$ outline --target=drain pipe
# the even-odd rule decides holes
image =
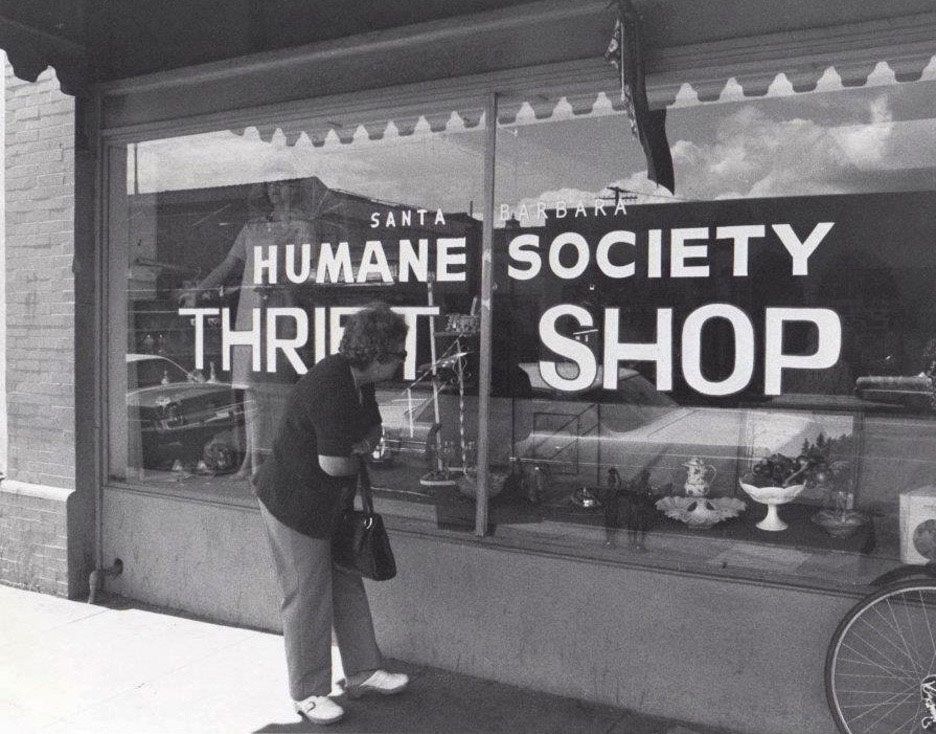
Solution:
[[[103,579],[107,577],[115,577],[120,575],[123,570],[123,561],[119,558],[115,558],[112,565],[104,568],[97,568],[91,572],[89,579],[89,589],[90,587],[88,602],[90,604],[95,604],[97,593],[102,587]]]

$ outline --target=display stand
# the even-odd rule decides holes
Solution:
[[[434,419],[434,425],[427,439],[427,452],[432,451],[435,456],[435,468],[430,470],[420,478],[420,484],[424,486],[437,487],[452,487],[456,486],[457,476],[446,466],[442,448],[442,431],[441,412],[439,402],[439,368],[449,366],[450,356],[447,349],[440,360],[438,356],[436,324],[434,315],[429,315],[430,343],[430,365]],[[433,284],[433,279],[431,273],[427,281],[427,303],[430,307],[434,305]]]
[[[435,437],[437,468],[422,477],[419,483],[430,486],[461,486],[467,481],[476,481],[469,473],[468,439],[465,424],[465,385],[466,359],[472,350],[465,345],[468,340],[478,338],[480,317],[472,312],[468,314],[448,314],[445,329],[438,332],[435,328],[434,317],[430,315],[430,327],[434,410],[437,429]],[[452,369],[459,394],[458,409],[459,445],[461,466],[455,469],[447,465],[442,447],[441,415],[439,405],[439,369]],[[450,340],[439,357],[439,340]],[[429,286],[429,297],[431,306],[432,294],[430,281]]]

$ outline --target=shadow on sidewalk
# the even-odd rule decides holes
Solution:
[[[343,696],[335,698],[346,710],[345,718],[337,724],[323,726],[296,719],[288,722],[273,722],[257,730],[253,734],[273,734],[323,732],[353,732],[361,734],[376,734],[388,732],[413,734],[500,734],[507,732],[514,734],[728,734],[707,728],[690,728],[678,722],[642,715],[626,710],[538,692],[432,668],[420,668],[391,660],[389,668],[409,673],[412,680],[407,691],[395,696],[371,696],[350,700]]]

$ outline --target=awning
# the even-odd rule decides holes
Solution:
[[[370,0],[317,0],[303,3],[292,0],[97,0],[0,0],[0,48],[5,50],[17,76],[31,82],[47,67],[55,68],[64,91],[74,93],[93,84],[280,49],[290,48],[431,21],[522,5],[530,0],[405,0],[394,2],[374,2]]]
[[[242,106],[254,105],[250,84],[260,84],[267,96],[271,80],[285,84],[296,99],[515,68],[573,64],[585,76],[605,73],[601,56],[607,44],[612,14],[607,0],[459,0],[407,0],[378,4],[365,0],[163,0],[159,2],[86,0],[0,0],[0,43],[19,77],[32,80],[47,66],[54,66],[64,90],[74,93],[87,85],[139,77],[164,87],[203,78],[215,81],[253,77],[262,81],[239,84]],[[812,90],[831,68],[845,86],[863,85],[882,61],[899,82],[918,79],[936,53],[936,14],[931,0],[853,0],[849,2],[810,0],[633,0],[645,19],[649,97],[653,106],[672,104],[679,95],[696,94],[701,101],[713,100],[739,86],[747,96],[764,95],[781,74],[794,91]],[[277,62],[282,59],[298,59],[301,75]],[[367,60],[357,66],[345,49]],[[584,100],[567,100],[574,108],[589,104]],[[548,78],[541,91],[549,98]]]

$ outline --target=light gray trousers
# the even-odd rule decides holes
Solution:
[[[282,596],[281,611],[291,697],[298,701],[314,695],[327,696],[331,689],[331,631],[334,626],[345,676],[382,667],[382,657],[376,642],[371,615],[365,589],[360,575],[332,564],[330,540],[309,537],[282,524],[259,502],[260,510],[266,526]]]

